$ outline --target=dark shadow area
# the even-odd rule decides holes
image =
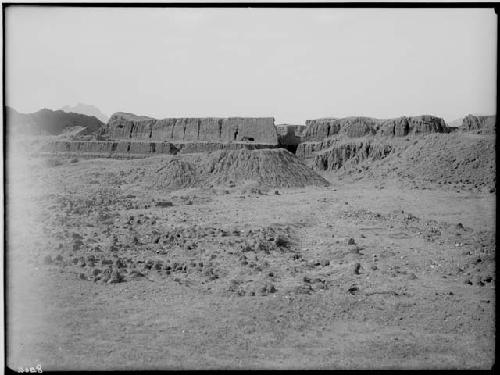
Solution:
[[[296,153],[298,146],[299,145],[279,145],[279,148],[281,148],[285,149],[290,152],[294,154]]]

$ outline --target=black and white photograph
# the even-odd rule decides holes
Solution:
[[[391,4],[278,3],[25,3],[3,2],[3,71],[4,307],[5,367],[14,372],[184,370],[493,370],[495,363],[496,130],[498,9],[492,4]]]

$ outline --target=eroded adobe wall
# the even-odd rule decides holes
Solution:
[[[469,114],[463,119],[462,124],[460,128],[462,131],[469,132],[473,132],[481,134],[492,134],[496,132],[496,116],[478,116]]]
[[[444,133],[448,131],[445,121],[438,117],[427,115],[418,116],[402,117],[391,119],[377,119],[366,117],[329,118],[314,120],[306,120],[307,127],[304,133],[303,141],[320,141],[331,136],[338,135],[344,135],[350,138],[356,138],[368,135],[395,136],[400,137],[412,134]]]
[[[270,117],[262,118],[233,117],[227,118],[170,118],[159,120],[147,117],[123,113],[115,113],[110,119],[103,133],[111,139],[129,139],[158,141],[185,142],[237,142],[246,141],[261,144],[278,145],[277,134],[274,124],[274,118]]]
[[[41,153],[54,154],[62,154],[74,156],[91,157],[140,157],[164,154],[168,154],[172,155],[193,153],[212,152],[220,150],[232,150],[247,149],[252,150],[278,147],[270,145],[253,143],[239,142],[224,143],[218,142],[184,142],[180,143],[118,140],[114,141],[73,141],[61,140],[48,143],[41,149]]]
[[[408,118],[409,126],[409,134],[419,134],[440,133],[444,133],[448,132],[447,126],[444,120],[438,117],[433,116],[429,115],[424,115],[420,116],[414,116]]]
[[[174,144],[163,142],[141,142],[119,141],[55,141],[49,143],[43,147],[41,151],[47,153],[59,153],[75,155],[123,156],[145,155],[158,154],[176,154],[179,150]]]

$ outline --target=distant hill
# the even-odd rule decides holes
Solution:
[[[92,105],[82,104],[84,103],[79,103],[74,106],[69,106],[67,105],[61,108],[62,111],[69,113],[77,113],[95,117],[104,123],[107,123],[109,119],[106,115],[101,112],[98,108]]]
[[[76,113],[67,113],[61,110],[54,111],[49,109],[42,109],[33,113],[21,113],[10,107],[6,107],[6,120],[8,131],[12,134],[21,134],[58,135],[66,131],[70,128],[81,127],[85,129],[81,134],[89,134],[94,132],[105,124],[95,117]]]

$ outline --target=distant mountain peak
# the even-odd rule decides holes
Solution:
[[[102,122],[107,123],[109,119],[108,116],[101,112],[96,106],[83,103],[79,102],[74,106],[65,105],[61,110],[68,113],[76,113],[83,114],[89,116],[93,116],[97,118]]]
[[[10,107],[7,107],[7,125],[10,131],[16,134],[41,134],[58,135],[66,131],[70,128],[84,128],[84,134],[90,134],[100,129],[105,124],[96,117],[97,116],[73,112],[68,112],[61,110],[54,111],[50,109],[45,108],[33,113],[21,113]]]

